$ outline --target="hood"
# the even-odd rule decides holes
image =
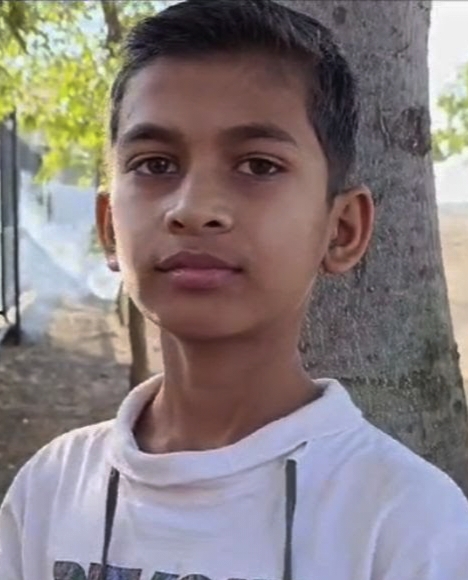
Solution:
[[[318,440],[358,427],[363,419],[361,414],[342,385],[335,380],[321,379],[314,382],[324,392],[320,398],[287,416],[270,423],[232,445],[212,450],[179,452],[155,455],[142,452],[138,447],[133,434],[134,425],[143,409],[158,389],[162,381],[161,376],[132,390],[122,403],[112,427],[108,461],[125,477],[143,484],[158,487],[200,484],[233,476],[281,458],[288,457],[296,451]]]

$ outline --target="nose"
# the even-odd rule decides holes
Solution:
[[[233,226],[233,219],[232,212],[222,194],[214,191],[213,186],[197,186],[193,183],[176,194],[173,205],[168,210],[165,216],[165,225],[170,233],[178,235],[192,235],[196,236],[211,235],[217,235],[229,232]]]

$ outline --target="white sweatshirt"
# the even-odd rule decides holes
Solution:
[[[100,580],[105,519],[109,526],[107,580],[232,580],[468,580],[468,503],[452,480],[365,421],[342,386],[333,381],[322,380],[323,397],[288,416],[270,424],[233,445],[218,450],[151,455],[139,451],[131,430],[146,402],[153,396],[154,385],[141,385],[125,399],[115,420],[69,432],[43,448],[19,473],[0,511],[0,580]],[[110,495],[106,512],[106,496],[111,466],[120,472],[120,480]],[[112,499],[116,500],[115,517],[112,525]]]

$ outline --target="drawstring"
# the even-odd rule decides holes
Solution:
[[[105,522],[104,537],[104,541],[101,562],[101,568],[99,580],[105,580],[108,562],[108,556],[112,533],[114,520],[118,497],[118,492],[120,475],[118,470],[112,468],[109,476],[106,501]]]
[[[284,557],[283,580],[292,580],[292,537],[294,518],[296,505],[297,487],[296,460],[288,459],[286,463],[285,476],[286,481],[285,516],[285,538]],[[101,571],[99,580],[105,580],[108,561],[108,556],[117,504],[120,473],[113,467],[109,476],[106,501],[104,541],[101,562]]]
[[[285,517],[286,527],[284,557],[283,580],[292,580],[293,576],[292,563],[292,536],[295,510],[296,506],[297,486],[297,478],[296,461],[292,459],[288,459],[286,463],[285,478],[286,476],[286,512]]]

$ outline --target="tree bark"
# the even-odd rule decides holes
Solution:
[[[123,31],[119,17],[118,6],[116,2],[111,0],[101,0],[101,6],[107,30],[106,46],[112,56],[114,56],[116,45],[122,41],[123,37]]]
[[[310,308],[301,343],[305,366],[312,375],[336,376],[349,387],[354,399],[374,423],[447,472],[468,492],[468,419],[457,349],[453,336],[441,250],[431,153],[427,54],[431,3],[424,0],[350,0],[282,0],[284,4],[309,13],[334,31],[358,78],[362,111],[362,123],[358,140],[358,163],[354,178],[366,183],[374,193],[377,210],[377,222],[372,246],[364,262],[355,272],[338,280],[321,280]]]
[[[130,378],[130,388],[132,388],[148,378],[150,375],[150,366],[148,357],[146,335],[145,320],[142,314],[135,305],[129,296],[124,295],[124,290],[121,286],[117,299],[117,310],[120,318],[122,313],[121,300],[125,300],[128,319],[129,340],[131,353]],[[123,39],[123,30],[119,15],[119,10],[118,3],[114,0],[101,0],[100,2],[107,31],[106,46],[111,56],[115,54],[115,48]]]
[[[130,383],[130,388],[134,387],[146,380],[150,375],[150,368],[147,347],[145,319],[130,297],[127,297],[128,309],[128,323],[131,352]]]
[[[130,347],[131,356],[130,373],[129,377],[131,389],[147,379],[151,373],[147,345],[146,324],[143,316],[134,303],[125,291],[123,284],[121,284],[116,299],[116,314],[121,325],[127,327]]]

